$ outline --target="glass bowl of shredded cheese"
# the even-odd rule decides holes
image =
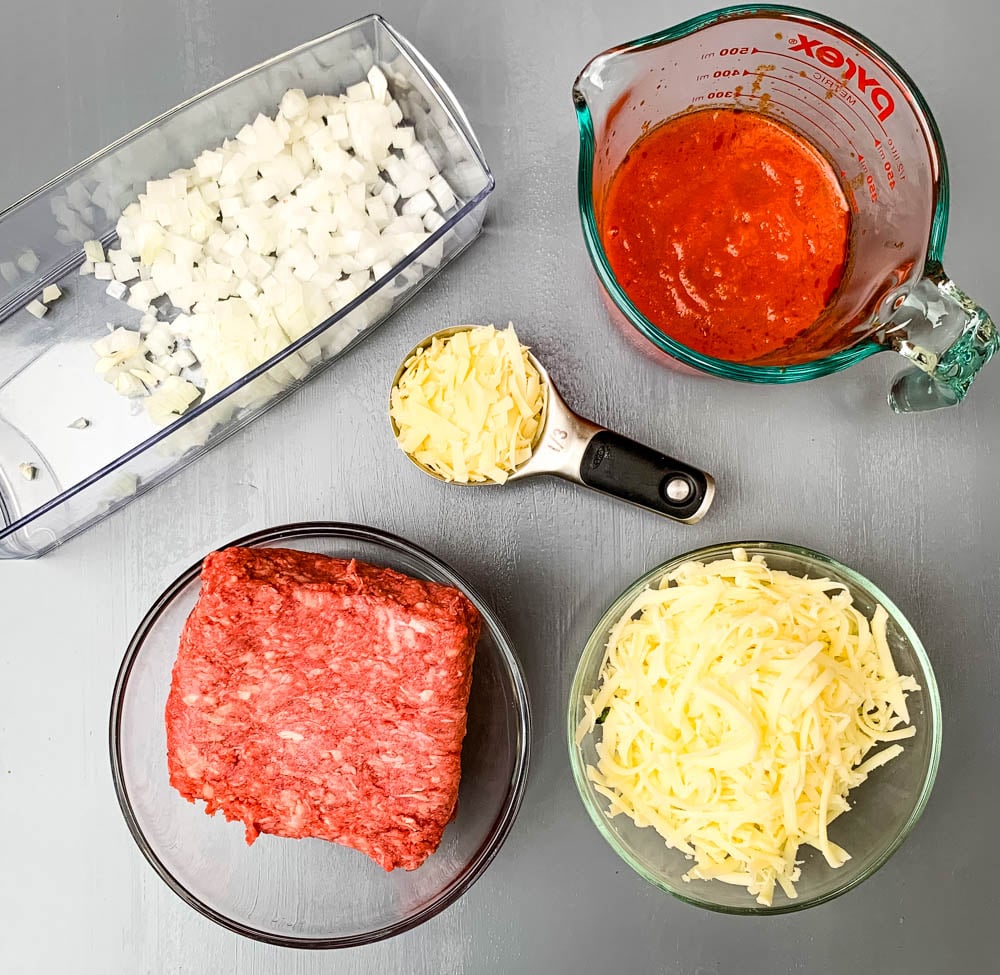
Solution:
[[[648,572],[625,591],[606,612],[587,643],[572,685],[568,714],[569,751],[576,784],[592,821],[618,854],[647,881],[691,904],[732,914],[778,914],[803,909],[833,899],[870,877],[902,843],[922,813],[934,782],[942,742],[940,702],[932,668],[921,641],[897,607],[865,577],[822,554],[779,542],[746,542],[709,547],[683,555]]]

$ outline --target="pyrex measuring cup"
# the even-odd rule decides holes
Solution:
[[[600,426],[572,411],[559,394],[547,372],[535,356],[529,352],[528,357],[541,379],[544,397],[542,418],[529,457],[509,476],[508,481],[546,474],[556,476],[628,502],[685,524],[693,524],[703,519],[715,496],[714,478],[708,473]],[[395,389],[413,357],[430,345],[435,338],[442,339],[477,326],[462,325],[438,331],[418,343],[404,358],[392,382],[391,390]],[[407,456],[423,473],[442,481],[443,477],[407,452]],[[400,431],[390,413],[393,434],[398,439]]]
[[[838,22],[798,8],[764,5],[728,7],[609,50],[589,61],[572,88],[580,130],[579,197],[585,242],[615,318],[636,330],[663,352],[689,367],[724,378],[763,383],[796,382],[836,372],[879,351],[893,350],[909,361],[892,385],[888,402],[899,413],[955,405],[964,398],[975,375],[998,349],[998,332],[988,315],[952,282],[941,265],[948,215],[948,177],[941,136],[923,98],[902,69],[876,45]],[[762,112],[793,127],[824,153],[839,175],[852,211],[849,256],[843,279],[818,321],[778,358],[743,364],[708,357],[679,344],[643,316],[618,284],[603,249],[599,231],[606,186],[631,146],[652,126],[680,112],[716,107]]]

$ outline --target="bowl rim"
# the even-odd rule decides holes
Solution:
[[[925,808],[933,787],[939,765],[942,737],[942,721],[940,696],[932,665],[921,640],[903,613],[881,589],[860,573],[826,554],[791,543],[757,540],[712,544],[678,555],[647,571],[632,583],[612,602],[588,638],[573,677],[566,710],[567,720],[566,729],[570,763],[578,794],[592,822],[619,857],[647,882],[688,904],[720,913],[743,916],[771,916],[797,912],[828,902],[854,888],[870,877],[887,862],[909,835]],[[929,722],[931,752],[919,793],[905,823],[867,868],[852,879],[835,885],[828,891],[807,899],[787,900],[772,906],[759,905],[751,899],[746,906],[724,905],[676,888],[641,864],[608,826],[607,818],[591,788],[576,738],[577,725],[576,704],[591,688],[583,688],[585,666],[597,652],[603,653],[610,630],[637,595],[654,581],[688,561],[708,561],[725,556],[741,547],[751,555],[779,554],[792,556],[826,567],[868,593],[883,606],[910,642],[921,668],[921,691],[926,694],[925,720]]]
[[[122,713],[132,671],[150,631],[181,590],[187,587],[200,573],[203,557],[179,575],[155,600],[130,639],[116,679],[110,708],[109,743],[112,778],[119,805],[130,832],[142,855],[171,890],[194,909],[222,927],[255,941],[290,948],[325,949],[360,946],[383,940],[412,929],[440,913],[467,892],[494,859],[509,834],[522,804],[528,776],[532,730],[529,694],[523,670],[506,629],[474,587],[442,560],[402,537],[367,526],[345,522],[311,521],[277,526],[254,532],[218,547],[216,551],[235,546],[255,546],[313,536],[334,537],[376,543],[406,553],[443,574],[474,603],[495,640],[515,688],[519,732],[513,772],[506,796],[488,837],[465,868],[424,907],[400,921],[358,934],[334,937],[302,938],[266,932],[229,917],[196,897],[169,870],[147,840],[128,794],[121,754],[121,731]]]

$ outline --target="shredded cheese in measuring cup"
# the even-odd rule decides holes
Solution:
[[[541,378],[511,326],[501,332],[491,325],[460,331],[444,338],[435,337],[429,345],[411,357],[391,394],[390,414],[396,425],[398,444],[419,463],[450,482],[471,483],[491,481],[502,484],[530,455],[542,418],[544,391]]]
[[[744,886],[764,905],[771,905],[776,884],[792,899],[801,873],[796,856],[802,843],[818,848],[832,868],[842,866],[850,855],[828,839],[827,825],[850,808],[846,795],[872,772],[904,751],[899,741],[913,736],[905,694],[920,689],[912,677],[898,675],[886,639],[887,612],[879,605],[870,621],[852,605],[850,593],[838,582],[802,578],[767,567],[764,558],[736,549],[732,558],[707,564],[688,562],[638,597],[611,631],[597,689],[584,700],[586,714],[577,731],[578,744],[599,724],[598,763],[587,770],[596,790],[609,800],[609,815],[626,814],[640,827],[652,826],[668,843],[695,861],[683,879],[713,879]],[[890,745],[866,759],[869,750],[882,742]]]

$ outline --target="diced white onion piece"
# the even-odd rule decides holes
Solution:
[[[373,96],[372,87],[366,80],[347,87],[346,92],[347,100],[354,101],[367,101],[372,100]]]
[[[428,232],[434,232],[444,225],[446,221],[436,210],[431,210],[423,215],[423,220],[424,226]]]
[[[182,368],[187,368],[195,365],[197,361],[195,356],[190,349],[179,349],[172,354],[172,359]]]
[[[159,382],[166,378],[167,375],[171,374],[161,363],[162,360],[147,361],[146,369],[155,382]],[[161,357],[165,359],[170,357]]]
[[[115,391],[124,396],[133,397],[144,395],[147,391],[145,386],[140,380],[130,373],[121,373],[114,378],[114,385]]]
[[[401,196],[405,199],[426,191],[430,185],[428,176],[403,162],[403,167],[399,181],[394,180]]]
[[[383,72],[377,65],[373,65],[369,70],[367,74],[367,80],[371,90],[372,96],[376,102],[381,103],[385,101],[388,91],[388,82]]]
[[[94,275],[95,267],[94,263],[88,260],[81,264],[78,273],[81,276]]]
[[[172,353],[176,344],[176,340],[170,329],[160,323],[151,330],[145,338],[145,343],[150,353],[155,357],[165,356]]]
[[[424,252],[416,257],[416,262],[425,267],[430,269],[437,268],[441,263],[443,259],[443,240],[439,240],[433,244]]]
[[[26,309],[30,314],[39,319],[41,319],[48,312],[48,306],[37,300],[32,300],[26,305]]]
[[[149,367],[155,365],[149,361],[144,368],[133,368],[129,370],[129,374],[139,380],[147,389],[151,389],[155,387],[159,381]]]
[[[91,197],[83,181],[79,180],[67,185],[66,190],[66,196],[69,206],[78,211],[89,206]]]
[[[280,102],[280,114],[290,121],[305,119],[308,114],[308,100],[304,93],[301,89],[291,89],[285,93]]]
[[[421,217],[425,214],[434,209],[436,205],[434,199],[428,191],[422,191],[404,202],[401,209],[403,215],[412,215]]]
[[[28,249],[17,258],[17,265],[20,269],[29,274],[33,274],[39,267],[39,259],[33,250]]]
[[[108,323],[111,332],[91,345],[93,350],[99,357],[130,357],[137,354],[144,354],[144,348],[139,333],[120,327],[116,327]]]
[[[414,143],[404,149],[404,157],[409,164],[417,171],[430,179],[439,174],[437,167],[424,147],[418,143]]]
[[[415,144],[415,132],[413,126],[399,126],[394,129],[394,133],[392,143],[393,147],[403,150]]]
[[[200,394],[198,388],[177,376],[167,376],[155,392],[148,396],[144,405],[151,419],[160,426],[168,423],[187,410]]]
[[[443,176],[438,175],[431,178],[429,186],[429,191],[435,199],[441,211],[445,213],[455,205],[456,199],[454,194],[449,185]]]
[[[182,366],[176,360],[175,355],[168,355],[159,359],[158,363],[168,375],[177,375],[181,372]]]
[[[378,196],[386,203],[389,208],[394,208],[396,203],[400,198],[399,190],[391,183],[387,183]]]
[[[103,261],[95,264],[94,272],[95,276],[98,280],[110,281],[113,280],[113,268],[110,262]]]
[[[117,300],[123,300],[128,293],[128,287],[120,281],[115,280],[109,283],[106,289],[106,293],[113,298]]]
[[[108,487],[108,496],[113,501],[130,497],[135,494],[138,484],[138,476],[127,472],[120,472],[114,479]]]
[[[139,278],[139,267],[129,259],[126,262],[113,263],[113,274],[117,282],[126,283],[135,280]]]
[[[11,261],[0,262],[0,275],[8,284],[14,284],[20,277],[17,265]]]
[[[41,296],[41,301],[48,304],[57,300],[62,296],[62,290],[55,284],[51,284],[43,289]]]

